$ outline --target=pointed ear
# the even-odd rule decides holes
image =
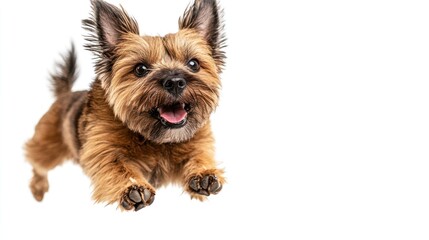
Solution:
[[[224,64],[225,55],[222,49],[225,47],[225,38],[223,32],[223,23],[222,19],[223,11],[220,9],[216,0],[195,0],[194,4],[190,6],[186,9],[184,14],[179,20],[179,29],[193,29],[197,31],[207,42],[211,46],[212,50],[213,57],[219,66],[220,71]]]
[[[85,37],[88,43],[84,46],[89,50],[95,53],[98,58],[98,67],[108,62],[106,58],[113,60],[115,46],[121,41],[121,36],[127,33],[139,34],[138,25],[136,21],[127,14],[123,8],[119,8],[101,0],[91,0],[92,6],[92,14],[90,18],[82,21],[84,29],[89,31],[89,35]]]

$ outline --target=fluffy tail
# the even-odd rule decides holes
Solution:
[[[56,65],[58,70],[53,74],[49,75],[51,76],[52,90],[55,96],[58,97],[65,93],[71,92],[72,87],[74,83],[77,78],[77,72],[76,67],[77,69],[76,59],[77,59],[74,45],[72,42],[70,50],[66,54],[62,56],[62,62],[58,62]]]

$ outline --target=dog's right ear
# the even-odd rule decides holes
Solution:
[[[127,33],[139,34],[138,25],[136,21],[127,14],[123,8],[119,8],[103,1],[104,0],[91,0],[92,6],[92,13],[90,18],[82,21],[84,29],[89,31],[89,33],[86,37],[87,42],[85,45],[86,49],[92,51],[97,57],[96,68],[97,74],[110,72],[112,66],[115,59],[115,47],[121,40],[121,36]]]

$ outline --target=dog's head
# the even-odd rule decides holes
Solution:
[[[140,36],[136,21],[127,14],[124,9],[116,7],[100,0],[92,0],[93,13],[91,18],[83,21],[84,28],[90,31],[86,48],[96,54],[96,72],[106,93],[106,98],[115,115],[132,130],[141,133],[146,139],[159,143],[186,141],[193,137],[196,131],[206,123],[217,105],[219,96],[220,82],[219,75],[224,64],[224,38],[222,32],[221,12],[215,0],[195,0],[194,4],[190,6],[179,20],[179,32],[162,37],[158,36]]]

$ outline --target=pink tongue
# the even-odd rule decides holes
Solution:
[[[167,121],[171,123],[178,123],[182,121],[187,115],[187,113],[182,106],[176,106],[172,107],[162,107],[159,109],[160,115],[163,118]]]

